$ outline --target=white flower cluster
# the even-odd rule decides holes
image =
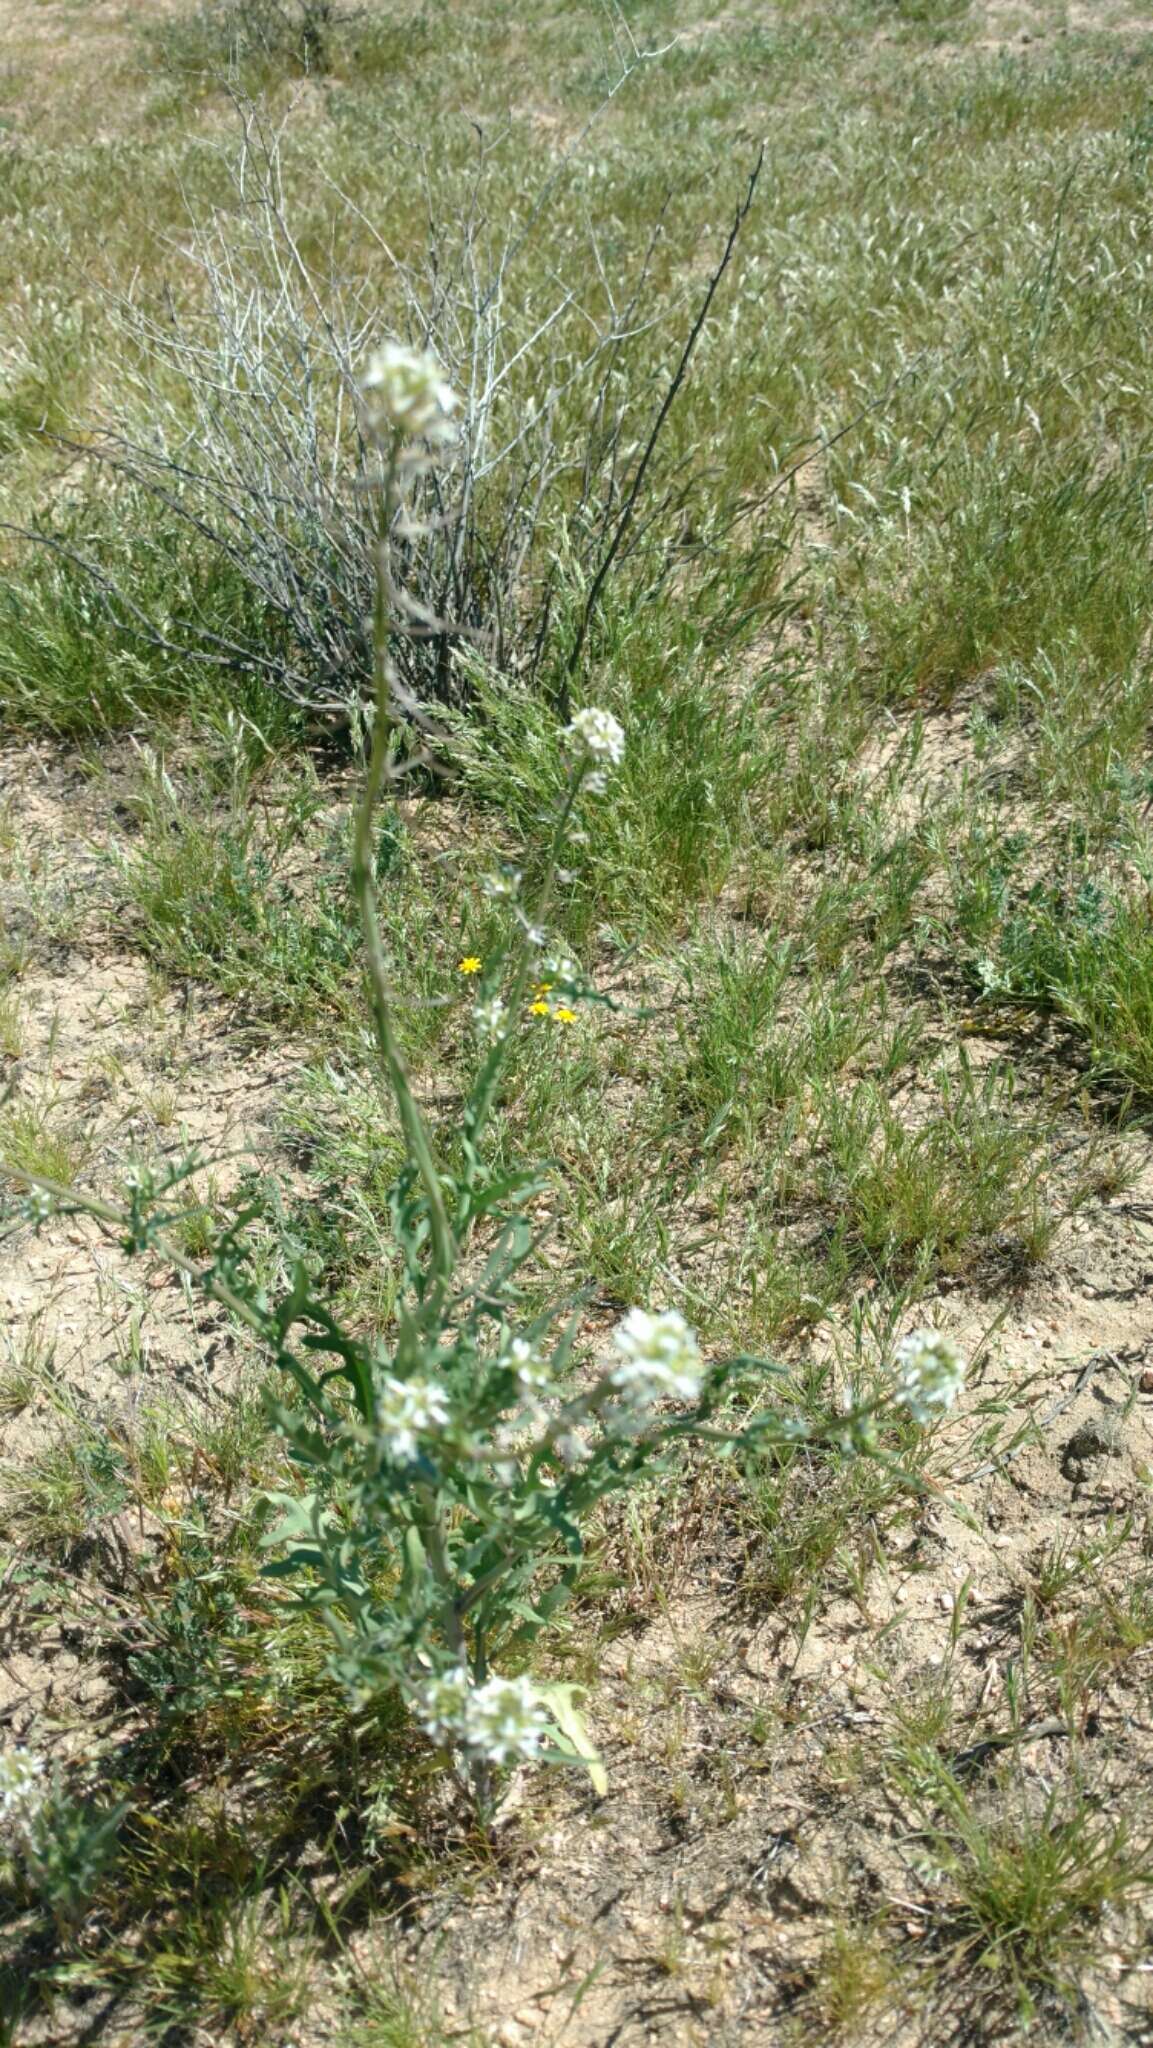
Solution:
[[[603,793],[605,786],[605,769],[619,767],[623,758],[625,746],[625,733],[617,718],[602,708],[586,707],[576,712],[564,735],[581,749],[594,764],[594,771],[585,776],[583,788],[595,794]]]
[[[702,1372],[702,1361],[696,1335],[675,1309],[654,1314],[634,1307],[617,1327],[612,1339],[622,1361],[609,1373],[610,1384],[620,1392],[625,1407],[634,1414],[643,1414],[662,1399],[695,1400],[699,1394]]]
[[[596,762],[615,767],[619,766],[623,758],[625,743],[624,729],[611,713],[597,707],[586,707],[576,712],[566,731],[566,737],[581,746]]]
[[[0,1825],[26,1840],[47,1801],[49,1792],[43,1759],[27,1749],[16,1746],[0,1754]]]
[[[552,983],[559,983],[571,990],[582,988],[585,980],[580,964],[571,956],[561,951],[548,954],[541,964],[542,976]]]
[[[387,1376],[380,1388],[377,1405],[377,1425],[380,1438],[389,1456],[398,1463],[410,1463],[418,1457],[421,1438],[446,1427],[452,1416],[445,1389],[434,1381],[417,1377],[403,1381]]]
[[[446,379],[441,364],[431,352],[416,352],[391,341],[379,347],[369,358],[359,383],[365,423],[372,436],[383,440],[397,433],[411,440],[444,441],[452,433],[451,421],[460,401]]]
[[[472,1013],[473,1023],[478,1036],[497,1042],[503,1041],[507,1034],[507,1007],[499,997],[493,996],[483,1000],[475,1006]]]
[[[467,1760],[507,1765],[538,1756],[550,1732],[549,1716],[531,1681],[527,1677],[507,1678],[493,1676],[477,1687],[461,1665],[426,1684],[417,1707],[421,1724],[434,1740],[462,1751]]]
[[[576,1471],[589,1462],[592,1453],[586,1433],[574,1428],[564,1430],[552,1439],[552,1448],[556,1455],[570,1471]]]
[[[534,1347],[528,1339],[521,1337],[514,1337],[507,1343],[497,1363],[515,1373],[519,1388],[525,1394],[535,1393],[549,1384],[551,1377],[548,1365],[540,1359]]]
[[[948,1412],[955,1402],[964,1382],[965,1362],[958,1348],[948,1336],[935,1330],[921,1329],[907,1335],[897,1347],[895,1363],[897,1376],[895,1399],[918,1423],[926,1424]]]
[[[489,874],[482,879],[481,885],[482,893],[491,901],[514,901],[518,895],[523,877],[519,869],[507,867],[498,872]]]

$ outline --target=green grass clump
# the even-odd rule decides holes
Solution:
[[[1148,475],[1143,458],[1101,477],[1089,457],[1077,454],[1055,465],[1031,449],[1010,460],[999,452],[1000,434],[934,474],[935,517],[919,525],[911,578],[905,563],[899,595],[876,589],[879,550],[870,550],[862,608],[887,687],[947,697],[992,667],[1070,645],[1080,662],[1123,671],[1141,648],[1143,635],[1142,564],[1147,532]]]
[[[227,648],[243,638],[253,599],[224,556],[198,558],[186,535],[159,521],[156,508],[125,491],[111,509],[99,500],[40,542],[26,541],[0,590],[0,716],[11,730],[44,731],[65,740],[177,722],[194,712],[209,716],[222,704],[246,710],[263,727],[281,733],[290,722],[243,660],[230,661]],[[178,646],[181,615],[194,616],[200,629],[217,638],[217,660],[196,665],[181,656]],[[262,623],[271,659],[276,639],[267,618]]]
[[[828,1100],[824,1120],[825,1151],[816,1171],[825,1200],[834,1203],[838,1229],[845,1241],[877,1269],[899,1276],[915,1269],[956,1273],[980,1259],[998,1238],[1010,1240],[1019,1256],[1038,1258],[1045,1249],[1056,1220],[1045,1193],[1047,1150],[1044,1129],[1014,1113],[1012,1073],[995,1069],[981,1079],[963,1066],[957,1079],[943,1082],[938,1105],[911,1121],[899,1116],[869,1083],[845,1098]]]
[[[1093,1068],[1146,1096],[1153,1085],[1153,937],[1148,886],[1112,882],[1074,859],[1067,880],[1024,880],[1026,847],[1010,837],[977,838],[957,879],[956,919],[969,951],[970,970],[983,994],[995,1002],[1014,1001],[1048,1010],[1065,1020],[1083,1043]]]
[[[183,803],[165,770],[147,774],[141,796],[141,832],[119,858],[119,875],[136,943],[168,973],[205,982],[237,1001],[252,1018],[294,1027],[344,1009],[356,984],[357,941],[353,909],[342,864],[341,829],[311,833],[312,846],[303,864],[298,856],[322,805],[319,793],[307,777],[294,781],[274,812],[261,815],[247,803],[227,802],[223,814],[215,813],[210,785]],[[299,876],[285,872],[295,854]]]
[[[58,1436],[37,1457],[8,1472],[8,1532],[18,1531],[42,1554],[57,1559],[71,1555],[100,1522],[123,1509],[131,1497],[131,1471],[122,1446],[98,1427],[89,1423],[78,1435]]]
[[[83,1166],[90,1147],[76,1117],[65,1111],[52,1099],[30,1100],[18,1096],[0,1107],[0,1158],[24,1172],[60,1182],[72,1182]]]
[[[935,1861],[941,1933],[958,1948],[964,1960],[1007,1988],[1023,2020],[1076,2001],[1080,1974],[1092,1952],[1102,1917],[1146,1896],[1153,1881],[1153,1854],[1147,1840],[1128,1820],[1109,1817],[1075,1787],[1042,1791],[1008,1767],[994,1797],[966,1789],[940,1761],[922,1752],[914,1764],[926,1853]]]
[[[195,823],[139,853],[126,874],[129,901],[138,918],[137,942],[171,974],[204,980],[241,1001],[253,1012],[290,1025],[338,1003],[350,975],[355,949],[351,918],[339,897],[316,909],[303,905],[244,831],[219,833]]]

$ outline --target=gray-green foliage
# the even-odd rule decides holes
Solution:
[[[127,1802],[110,1803],[69,1791],[58,1777],[47,1774],[35,1753],[18,1748],[7,1750],[0,1759],[0,1853],[17,1883],[31,1887],[54,1917],[59,1930],[70,1934],[79,1922],[103,1874],[116,1857],[118,1830],[128,1810]]]

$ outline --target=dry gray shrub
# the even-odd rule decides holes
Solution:
[[[295,703],[327,718],[355,719],[371,684],[377,462],[358,410],[358,378],[367,349],[389,336],[434,353],[464,402],[455,445],[413,485],[414,518],[392,536],[408,613],[395,660],[407,704],[459,702],[466,691],[458,649],[534,684],[546,677],[560,709],[608,574],[644,546],[654,553],[658,577],[673,567],[673,552],[653,538],[683,529],[688,477],[660,476],[656,451],[755,189],[757,169],[678,351],[662,338],[670,313],[648,290],[659,223],[627,294],[616,292],[594,243],[581,253],[582,289],[537,266],[527,291],[520,261],[550,202],[547,185],[520,231],[494,232],[485,204],[495,144],[481,139],[465,203],[449,221],[430,210],[426,241],[416,258],[400,258],[352,200],[332,190],[332,245],[347,226],[372,247],[391,289],[385,314],[378,286],[306,258],[289,214],[279,134],[247,103],[230,204],[191,224],[181,257],[192,288],[158,312],[134,298],[118,306],[117,417],[74,444],[99,469],[140,495],[246,592],[233,623],[195,613],[159,624],[137,606],[122,577],[56,536],[34,533],[89,573],[119,621],[185,660],[258,674]],[[649,352],[638,398],[621,371],[624,352],[642,342]]]

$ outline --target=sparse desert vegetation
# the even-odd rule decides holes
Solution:
[[[559,11],[506,0],[0,0],[0,2042],[378,2048],[602,2048],[602,2044],[1140,2043],[1152,2040],[1153,904],[1150,600],[1153,31],[1123,0],[580,0]]]

